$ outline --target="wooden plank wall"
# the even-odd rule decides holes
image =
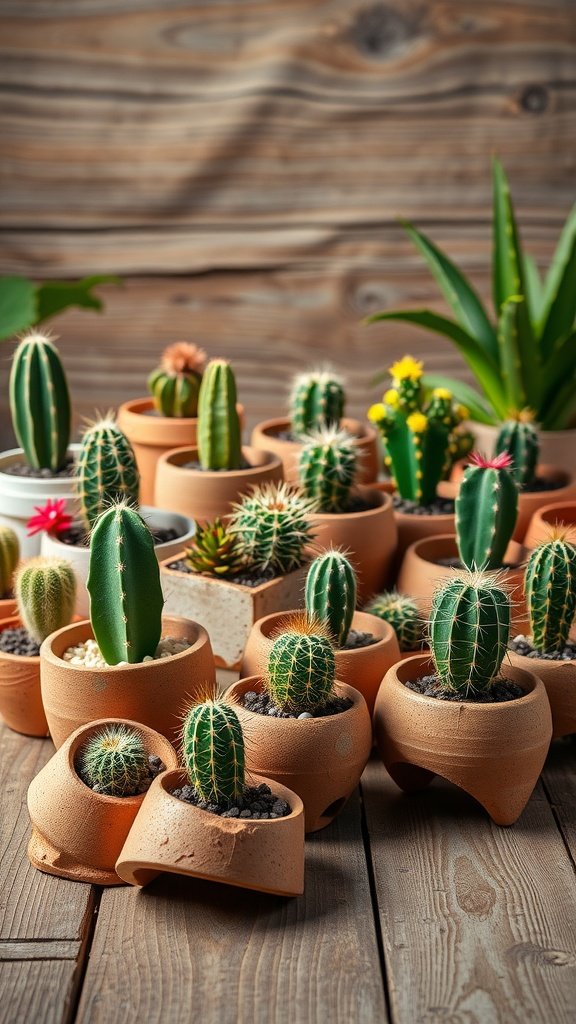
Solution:
[[[327,358],[349,371],[351,411],[361,413],[377,392],[368,383],[374,370],[409,346],[437,369],[461,367],[450,348],[407,327],[361,327],[361,314],[384,305],[438,303],[435,289],[395,218],[411,217],[451,251],[488,295],[490,153],[499,152],[510,174],[525,236],[539,262],[544,263],[574,196],[576,105],[576,4],[569,0],[133,0],[2,0],[0,32],[1,147],[0,272],[65,278],[93,272],[116,272],[126,280],[123,290],[108,288],[106,315],[68,313],[56,324],[80,415],[143,392],[145,378],[163,344],[184,336],[233,359],[251,422],[280,410],[290,371]],[[0,385],[1,445],[8,441],[4,360]]]

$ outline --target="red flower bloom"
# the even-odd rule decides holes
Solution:
[[[49,534],[58,534],[67,530],[71,525],[73,521],[73,517],[65,511],[66,503],[66,499],[58,499],[53,501],[49,498],[44,507],[34,507],[37,514],[31,517],[27,524],[27,531],[29,536],[43,531]]]
[[[471,464],[481,468],[507,469],[511,467],[513,463],[512,456],[506,451],[492,457],[487,457],[478,452],[471,453],[469,460]]]

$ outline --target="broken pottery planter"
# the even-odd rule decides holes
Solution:
[[[40,679],[40,656],[29,657],[0,651],[0,715],[8,727],[14,731],[29,736],[44,737],[48,735],[48,725],[42,702]],[[22,627],[22,622],[17,616],[0,621],[0,630]]]

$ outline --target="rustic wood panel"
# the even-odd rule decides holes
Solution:
[[[0,1002],[0,1024],[69,1024],[76,990],[74,960],[46,960],[28,961],[22,960],[0,963],[0,988],[2,995]]]
[[[553,742],[542,777],[543,784],[568,848],[576,865],[576,739],[572,736]]]

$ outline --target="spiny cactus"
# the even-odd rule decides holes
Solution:
[[[18,537],[15,531],[8,526],[0,525],[0,598],[5,598],[12,592],[13,582],[13,576],[19,560],[20,552],[20,547]]]
[[[150,774],[148,759],[142,737],[137,731],[121,724],[111,724],[103,727],[91,735],[79,753],[79,774],[83,781],[91,788],[102,794],[119,797],[126,797],[136,795]]]
[[[120,662],[139,663],[147,656],[153,656],[161,636],[161,617],[164,600],[160,583],[159,568],[150,531],[136,511],[123,502],[119,502],[103,513],[94,526],[91,537],[89,573],[86,585],[90,595],[90,616],[95,637],[103,657],[110,666]]]
[[[539,652],[547,654],[562,651],[568,639],[570,630],[576,611],[576,548],[566,541],[565,534],[560,533],[536,547],[530,555],[525,574],[525,588],[533,645]]]
[[[33,331],[22,339],[13,356],[9,387],[11,413],[14,432],[30,466],[36,469],[46,469],[56,472],[65,464],[71,429],[71,408],[67,382],[57,349],[49,336]]]
[[[294,379],[289,404],[290,417],[292,433],[298,438],[315,430],[327,427],[338,427],[344,414],[345,402],[345,394],[342,379],[328,371],[314,371],[299,375]]]
[[[76,580],[71,564],[63,559],[38,556],[30,559],[20,565],[14,577],[14,589],[20,617],[31,638],[40,644],[53,632],[70,623],[74,613],[76,593]]]
[[[351,626],[356,604],[357,592],[355,574],[351,564],[342,552],[335,550],[329,550],[318,557],[311,563],[307,576],[305,590],[305,599],[306,611],[310,617],[323,623],[329,631],[331,639],[337,647],[343,646],[346,642]]]
[[[185,553],[185,560],[187,565],[192,571],[219,577],[231,577],[237,574],[245,565],[238,536],[230,532],[218,516],[214,521],[203,524],[197,524],[195,533],[190,544]]]
[[[242,466],[241,436],[240,422],[236,406],[237,399],[235,378],[229,363],[219,358],[208,363],[200,387],[198,409],[198,453],[201,466],[207,470],[236,470]]]
[[[473,454],[463,476],[455,506],[457,543],[461,560],[468,569],[497,569],[501,566],[516,523],[518,508],[518,488],[510,472],[511,458],[507,453],[502,453],[489,460],[477,454]]]
[[[476,440],[474,433],[471,431],[461,426],[456,428],[451,436],[449,444],[446,463],[443,472],[443,478],[448,480],[455,464],[465,459],[473,451]]]
[[[228,530],[238,537],[240,550],[247,564],[255,568],[265,569],[270,568],[283,575],[299,567],[304,559],[304,549],[312,538],[312,525],[306,518],[315,508],[315,504],[284,483],[266,483],[256,488],[238,503],[234,504]]]
[[[183,756],[190,783],[198,796],[209,804],[228,806],[241,798],[245,787],[245,762],[243,733],[237,714],[231,706],[221,701],[208,700],[191,707],[184,721],[182,742]]]
[[[160,366],[149,375],[148,388],[154,400],[155,407],[164,417],[195,417],[197,413],[199,390],[206,359],[206,353],[196,345],[183,342],[177,342],[164,349]]]
[[[403,653],[420,649],[424,638],[424,622],[420,614],[417,603],[411,598],[395,591],[381,593],[372,599],[366,606],[364,610],[368,613],[376,616],[389,623],[395,631],[400,649]]]
[[[445,688],[465,694],[487,690],[498,677],[508,644],[511,616],[509,592],[499,583],[497,575],[474,573],[462,573],[451,578],[434,593],[429,628],[432,654],[438,677]]]
[[[319,623],[311,623],[308,629],[293,627],[283,632],[275,639],[269,655],[265,683],[266,689],[273,703],[282,710],[301,713],[306,712],[313,713],[326,704],[333,692],[335,680],[335,659],[332,644]]]
[[[520,487],[529,487],[535,479],[539,453],[539,435],[536,427],[529,412],[522,412],[515,418],[508,420],[502,425],[496,441],[496,453],[508,452],[512,458],[511,473]]]
[[[347,510],[352,485],[355,477],[358,456],[353,438],[344,430],[332,426],[322,428],[304,437],[299,459],[299,480],[304,493],[315,501],[319,510],[323,513],[341,513]]]
[[[82,517],[87,529],[91,529],[100,514],[114,502],[125,498],[137,507],[139,491],[139,474],[134,453],[131,444],[115,423],[110,412],[106,416],[89,425],[83,436],[76,469],[76,486]]]

